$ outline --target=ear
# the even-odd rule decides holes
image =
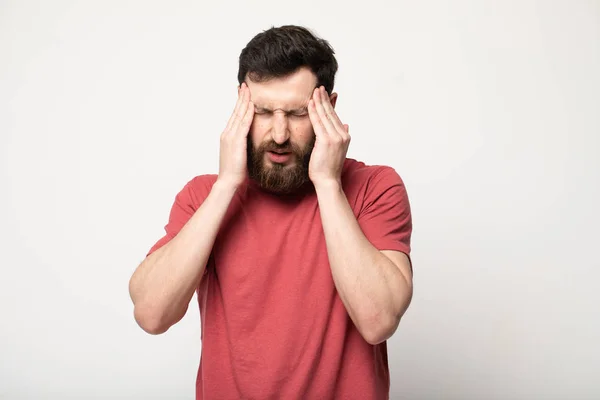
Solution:
[[[338,94],[334,92],[330,95],[330,102],[333,108],[335,108],[336,103],[338,96]]]

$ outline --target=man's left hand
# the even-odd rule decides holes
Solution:
[[[316,137],[315,145],[312,152],[309,164],[309,177],[316,187],[332,184],[341,184],[341,175],[350,141],[349,129],[348,125],[342,123],[335,112],[328,95],[323,86],[315,89],[312,99],[309,101],[308,108],[309,115]]]

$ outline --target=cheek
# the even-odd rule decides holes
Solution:
[[[302,120],[290,125],[290,129],[293,141],[302,146],[303,146],[310,142],[314,135],[314,131],[312,125],[308,119],[306,121]]]
[[[260,143],[264,140],[264,136],[267,134],[268,130],[267,125],[262,122],[258,121],[255,119],[252,123],[249,130],[249,136],[255,144],[256,143]]]

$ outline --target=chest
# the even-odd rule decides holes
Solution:
[[[300,203],[286,203],[272,202],[260,198],[241,201],[230,209],[213,248],[213,257],[215,273],[223,290],[235,291],[238,296],[246,292],[256,297],[257,292],[279,296],[284,296],[295,291],[322,290],[333,287],[324,234],[316,196],[307,199]]]

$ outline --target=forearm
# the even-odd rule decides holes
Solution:
[[[333,184],[317,189],[318,200],[332,274],[337,291],[355,325],[365,339],[373,344],[387,339],[394,332],[402,315],[408,306],[412,295],[412,286],[393,262],[370,243],[363,233],[340,185]]]
[[[235,192],[235,188],[217,181],[203,203],[177,235],[169,242],[146,258],[135,271],[130,282],[130,292],[134,307],[135,318],[142,328],[151,333],[162,333],[184,316],[190,301],[203,275],[220,226]]]

